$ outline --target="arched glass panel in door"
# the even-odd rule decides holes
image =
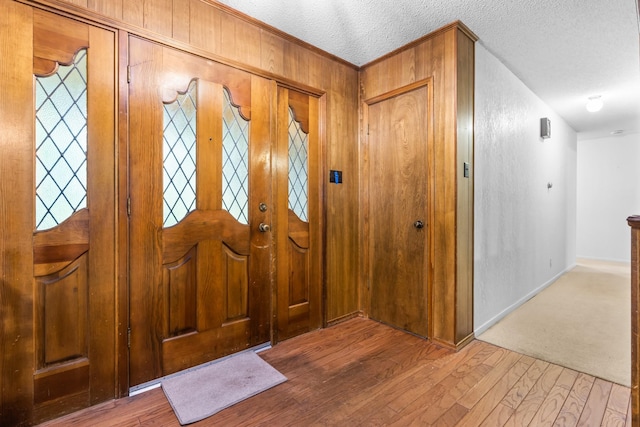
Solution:
[[[36,144],[36,201],[35,222],[37,231],[54,227],[87,205],[87,76],[86,49],[82,49],[76,55],[73,63],[67,66],[60,65],[53,75],[35,78],[36,118],[35,122]]]
[[[233,105],[229,91],[224,89],[223,125],[222,164],[223,181],[222,196],[223,207],[237,220],[243,224],[248,224],[248,214],[249,174],[248,164],[249,148],[249,122],[242,117],[238,108]]]
[[[164,122],[163,143],[163,227],[169,227],[178,223],[190,212],[196,208],[196,133],[197,85],[196,80],[192,80],[185,93],[180,93],[174,102],[164,105],[163,118]]]
[[[288,151],[289,163],[288,177],[289,185],[289,194],[288,199],[289,208],[303,221],[308,222],[308,134],[303,131],[300,125],[295,119],[293,111],[289,107],[289,147]]]

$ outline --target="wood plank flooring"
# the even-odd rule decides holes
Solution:
[[[616,384],[507,350],[476,340],[457,353],[439,347],[421,339],[370,320],[357,318],[332,327],[287,340],[259,354],[269,363],[288,377],[288,381],[223,411],[192,426],[488,426],[631,426],[630,389]],[[161,389],[156,389],[140,395],[102,404],[45,424],[52,426],[180,426]]]

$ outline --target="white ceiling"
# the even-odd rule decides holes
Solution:
[[[620,129],[628,133],[640,132],[640,72],[639,21],[636,0],[335,0],[218,0],[225,4],[360,67],[369,62],[455,20],[460,20],[479,36],[479,42],[498,58],[534,92],[567,121],[579,134],[579,139],[608,136],[612,131]],[[585,108],[588,96],[601,95],[605,106],[599,113],[588,113]]]

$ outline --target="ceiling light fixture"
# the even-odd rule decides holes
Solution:
[[[600,95],[596,95],[598,96],[592,96],[588,98],[589,100],[586,105],[586,107],[587,111],[592,112],[596,112],[600,111],[603,107],[603,102]]]

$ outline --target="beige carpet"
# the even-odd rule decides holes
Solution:
[[[631,358],[630,268],[629,264],[578,259],[576,267],[478,337],[478,339],[512,350],[626,386],[630,386]]]

